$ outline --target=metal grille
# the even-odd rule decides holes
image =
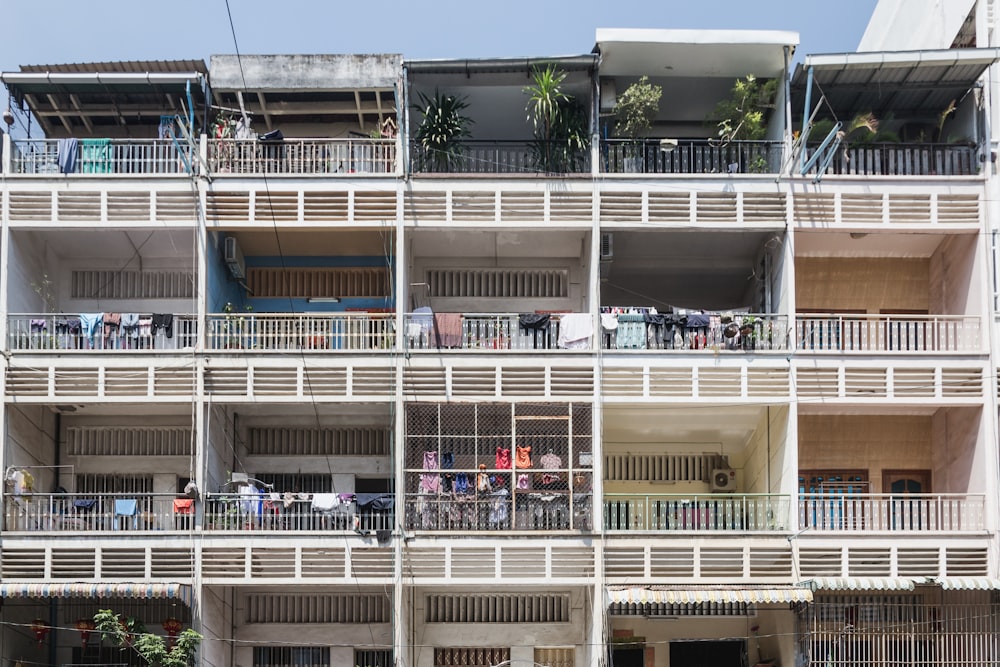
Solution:
[[[362,267],[340,268],[329,267],[315,268],[290,268],[254,267],[247,270],[248,287],[255,297],[287,297],[298,298],[321,297],[358,298],[379,298],[389,296],[391,279],[388,267]]]
[[[112,609],[123,617],[134,617],[141,620],[149,627],[157,628],[164,619],[171,617],[176,618],[186,625],[191,624],[190,611],[184,604],[178,604],[176,600],[156,599],[112,598],[93,599],[77,598],[67,598],[60,601],[59,613],[64,622],[65,627],[73,627],[75,621],[82,618],[92,619],[100,609]],[[9,600],[4,604],[10,604]]]
[[[330,667],[330,649],[326,647],[289,647],[254,647],[253,654],[253,667]]]
[[[248,440],[248,451],[250,455],[271,456],[385,456],[389,454],[389,430],[379,428],[298,428],[257,427],[249,429]]]
[[[428,595],[426,599],[426,622],[431,623],[555,623],[570,622],[570,602],[568,594],[547,594],[526,596],[509,594],[485,595],[465,595]]]
[[[712,470],[726,467],[726,458],[719,454],[607,454],[604,458],[604,481],[710,482]]]
[[[246,623],[290,623],[301,624],[324,623],[351,623],[355,624],[376,623],[388,623],[391,619],[389,598],[385,594],[315,595],[298,594],[294,595],[262,594],[251,594],[247,596]]]
[[[120,494],[125,493],[148,494],[153,492],[153,475],[125,475],[103,474],[77,474],[76,479],[76,492],[82,494]]]
[[[362,650],[356,649],[354,653],[354,667],[393,667],[394,662],[392,650]]]
[[[74,456],[170,456],[189,455],[191,450],[191,429],[180,427],[116,427],[103,426],[99,427],[67,427],[67,446],[68,454]]]
[[[71,297],[82,299],[104,298],[109,299],[143,299],[192,298],[194,291],[192,272],[143,271],[116,271],[83,270],[71,272]]]
[[[478,647],[474,648],[434,648],[434,667],[490,667],[510,660],[510,649],[497,647],[489,648]]]
[[[756,605],[738,602],[706,602],[698,604],[680,604],[658,603],[645,604],[617,603],[609,605],[609,614],[619,616],[670,617],[717,617],[730,616],[751,617],[756,616],[757,610]]]
[[[328,493],[333,491],[331,474],[275,473],[256,473],[255,478],[268,485],[272,485],[275,490],[283,492],[288,491],[306,493]]]
[[[575,649],[570,647],[546,648],[540,647],[534,649],[534,663],[548,667],[575,667]]]
[[[568,271],[552,269],[488,269],[467,268],[463,269],[431,269],[427,271],[428,292],[430,297],[484,297],[529,298],[564,297],[568,296]]]

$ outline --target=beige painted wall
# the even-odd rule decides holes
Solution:
[[[795,474],[794,461],[788,446],[789,410],[788,406],[775,406],[763,411],[758,425],[743,451],[736,457],[731,458],[731,463],[736,467],[742,469],[742,477],[739,491],[747,493],[771,493],[792,492],[795,487],[785,488],[784,480]],[[771,419],[768,424],[768,413]]]
[[[795,274],[796,308],[825,311],[846,310],[863,310],[868,313],[878,313],[882,310],[930,310],[930,260],[926,258],[851,258],[829,257],[801,257],[796,259]]]

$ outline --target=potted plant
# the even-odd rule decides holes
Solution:
[[[753,75],[749,73],[745,78],[736,80],[731,91],[730,98],[719,102],[714,109],[712,117],[718,119],[715,123],[717,133],[714,141],[718,147],[725,149],[734,142],[745,141],[762,141],[767,135],[767,111],[774,108],[774,101],[777,91],[778,79],[772,79],[762,82]],[[725,164],[753,173],[765,173],[769,168],[766,149],[763,153],[751,146],[745,149],[736,146],[725,155]]]
[[[247,317],[237,312],[232,302],[227,302],[222,309],[225,315],[222,324],[222,343],[224,349],[240,349],[244,347],[251,347],[250,343],[252,335]],[[245,313],[252,313],[253,307],[248,304],[244,308]]]
[[[615,135],[629,140],[625,146],[623,162],[625,172],[640,172],[642,141],[648,134],[659,111],[659,103],[662,96],[662,87],[649,83],[648,77],[644,75],[637,81],[631,84],[617,100],[613,111],[615,120]]]
[[[564,173],[580,170],[585,163],[586,152],[590,145],[588,116],[585,107],[572,96],[564,92],[563,87],[567,74],[550,64],[543,69],[534,69],[532,85],[525,87],[524,91],[529,97],[526,110],[534,128],[534,140],[532,144],[533,159],[537,170],[548,173]]]
[[[429,97],[423,93],[419,93],[421,104],[415,105],[417,110],[422,114],[422,120],[414,135],[414,139],[420,147],[415,166],[418,171],[449,172],[457,168],[464,153],[464,147],[462,140],[471,136],[469,128],[474,122],[461,112],[469,106],[465,99],[435,91],[433,97]]]

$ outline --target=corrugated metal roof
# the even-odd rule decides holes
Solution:
[[[437,74],[511,73],[530,72],[536,68],[543,68],[550,63],[556,65],[561,69],[568,72],[577,71],[587,71],[597,66],[599,57],[596,53],[587,55],[571,56],[520,58],[445,59],[439,60],[404,60],[404,66],[410,73]]]
[[[840,118],[848,118],[860,112],[873,112],[877,116],[936,115],[946,108],[952,100],[961,99],[974,87],[986,69],[1000,57],[1000,49],[948,49],[926,51],[840,54],[807,56],[804,63],[798,64],[792,81],[794,106],[800,109],[804,103],[804,92],[807,86],[809,67],[813,69],[814,82],[813,103],[823,94],[834,111]]]
[[[73,582],[69,583],[5,582],[0,585],[0,598],[126,598],[149,599],[179,599],[187,604],[191,603],[191,587],[185,584],[173,583],[120,583],[98,584]]]
[[[1000,590],[1000,579],[987,578],[983,577],[944,577],[936,580],[943,590]]]
[[[148,72],[167,73],[178,73],[191,72],[208,73],[208,68],[203,60],[159,60],[155,61],[122,61],[91,63],[78,63],[43,65],[20,65],[20,72],[83,73],[115,72],[120,73],[144,73]]]
[[[810,602],[814,596],[809,588],[779,587],[760,588],[748,586],[746,587],[717,587],[707,588],[689,587],[679,588],[657,587],[646,587],[612,588],[607,591],[607,604],[690,604],[713,603],[735,603],[752,604]]]
[[[907,591],[914,590],[916,582],[914,578],[872,577],[819,577],[802,583],[814,591],[821,590],[844,591],[870,591],[874,590]]]

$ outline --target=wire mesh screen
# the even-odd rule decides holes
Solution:
[[[253,667],[330,667],[330,649],[325,647],[286,647],[255,647],[253,651]]]
[[[435,648],[434,653],[434,667],[489,667],[510,660],[510,648],[488,647],[465,648],[449,647],[447,648]]]

